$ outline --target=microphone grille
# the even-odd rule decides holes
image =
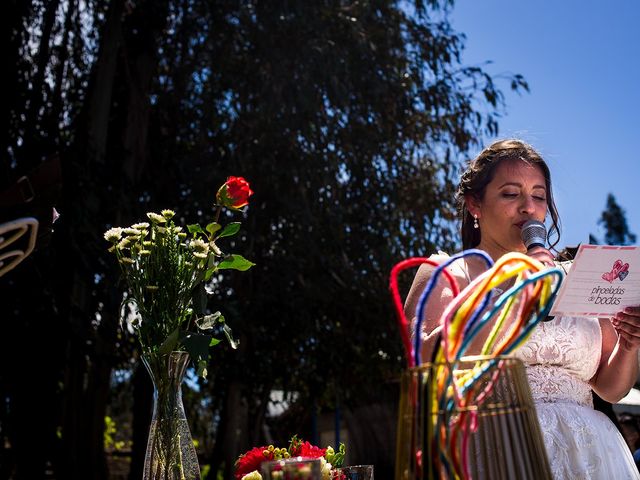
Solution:
[[[546,235],[546,229],[545,225],[541,222],[536,220],[529,220],[523,225],[521,233],[522,239],[526,248],[529,249],[536,245],[543,246],[545,245]]]

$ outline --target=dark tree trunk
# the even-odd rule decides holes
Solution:
[[[211,473],[209,478],[215,478],[219,469],[223,468],[223,478],[233,478],[234,464],[238,454],[248,445],[247,432],[247,406],[242,397],[241,384],[235,381],[227,387],[219,389],[227,394],[221,402],[220,421],[217,429],[215,445],[208,462],[211,467]]]
[[[129,480],[139,480],[142,476],[149,429],[152,413],[152,398],[153,386],[149,376],[141,362],[138,362],[133,377],[133,391],[134,399],[132,417],[132,440],[131,463],[129,475]]]
[[[124,1],[119,0],[112,3],[103,31],[99,55],[84,110],[80,113],[75,145],[63,157],[64,188],[61,223],[56,233],[59,256],[58,269],[61,273],[59,297],[61,314],[71,327],[68,340],[64,392],[62,478],[107,478],[107,471],[103,445],[104,422],[110,382],[111,366],[115,336],[115,322],[106,320],[98,328],[92,325],[97,309],[93,293],[93,273],[89,268],[92,251],[86,248],[100,232],[102,226],[99,212],[101,191],[92,185],[98,185],[102,179],[92,179],[91,174],[97,172],[95,164],[103,160],[107,140],[118,51],[122,39],[121,26]]]
[[[52,299],[47,286],[52,269],[43,270],[39,265],[48,265],[45,251],[34,254],[11,273],[13,282],[7,283],[4,277],[0,287],[2,294],[2,304],[10,303],[20,314],[17,321],[5,325],[3,334],[7,340],[0,356],[0,362],[4,365],[2,383],[5,389],[2,408],[8,407],[10,415],[1,425],[11,447],[11,456],[2,461],[2,470],[11,468],[15,480],[45,478],[49,463],[54,464],[58,444],[55,434],[59,418],[58,380],[61,370],[60,345],[63,345],[64,328],[60,328],[59,319],[51,309]]]
[[[64,450],[65,454],[65,478],[81,478],[89,472],[97,479],[106,478],[107,474],[103,443],[105,415],[118,325],[113,316],[103,313],[99,328],[91,325],[97,309],[92,291],[92,272],[86,268],[91,262],[88,257],[93,253],[83,247],[102,233],[106,210],[111,214],[136,202],[129,187],[138,181],[144,161],[148,120],[148,97],[155,69],[156,37],[164,26],[167,2],[139,2],[132,11],[125,11],[123,0],[113,2],[102,32],[100,52],[91,79],[85,108],[79,117],[76,141],[64,164],[66,190],[64,207],[68,221],[60,235],[63,240],[61,248],[67,263],[58,267],[71,273],[64,283],[68,291],[60,295],[68,301],[63,308],[77,337],[71,339],[68,350],[68,380],[65,384]],[[133,455],[137,460],[144,446],[137,440]],[[115,189],[108,190],[104,187],[116,185]],[[128,179],[123,185],[122,176]]]

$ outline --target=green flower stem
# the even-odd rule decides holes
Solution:
[[[217,209],[215,214],[214,223],[218,223],[220,215],[222,210],[222,206],[221,205],[217,205]]]

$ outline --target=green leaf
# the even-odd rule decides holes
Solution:
[[[207,269],[205,273],[204,278],[205,281],[209,281],[214,272],[219,268],[216,265],[215,267]]]
[[[200,315],[204,314],[207,304],[207,295],[205,287],[203,283],[199,283],[194,289],[192,295],[192,301],[193,309],[196,315]]]
[[[178,343],[180,333],[180,329],[176,328],[164,341],[160,346],[158,350],[160,354],[167,354],[175,350]]]
[[[208,349],[210,341],[212,337],[211,335],[201,333],[187,332],[182,341],[183,344],[187,350],[195,358],[208,356]]]
[[[226,237],[235,235],[239,230],[241,225],[241,222],[232,222],[225,226],[225,227],[221,233],[219,234],[218,238]]]
[[[223,326],[223,331],[232,349],[237,349],[239,342],[233,338],[233,336],[231,328],[225,323]]]
[[[205,330],[210,329],[214,327],[216,323],[220,322],[224,322],[224,318],[221,313],[218,311],[212,314],[206,315],[196,320],[196,324],[201,330]]]
[[[199,375],[206,377],[206,369],[209,359],[209,347],[213,336],[200,333],[196,333],[188,332],[182,340],[182,344],[193,360],[197,367]]]
[[[256,264],[244,258],[243,256],[235,254],[231,254],[221,261],[217,266],[218,269],[233,269],[241,271],[246,271]]]
[[[333,457],[331,461],[332,467],[340,467],[343,465],[344,459],[346,452],[346,448],[344,444],[345,443],[340,443],[340,446],[338,452],[335,452]]]
[[[196,375],[203,377],[201,378],[206,378],[208,374],[207,365],[208,367],[208,361],[204,360],[200,360],[197,364],[197,370]]]
[[[206,231],[210,233],[212,236],[216,232],[221,229],[221,225],[219,223],[215,222],[211,223],[206,226]]]
[[[188,231],[193,234],[196,233],[204,233],[201,226],[198,224],[192,224],[187,226]]]

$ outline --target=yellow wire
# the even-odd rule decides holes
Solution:
[[[422,458],[423,467],[428,470],[429,479],[433,478],[432,471],[428,466],[430,460],[436,460],[441,467],[446,464],[456,480],[461,479],[459,472],[455,470],[451,460],[447,436],[435,431],[441,400],[453,399],[458,404],[459,398],[457,390],[475,376],[486,361],[476,361],[468,371],[458,377],[454,377],[450,360],[455,359],[464,339],[464,329],[480,301],[490,290],[516,276],[516,284],[526,279],[528,270],[536,274],[544,268],[542,263],[519,252],[513,252],[503,256],[488,270],[481,275],[484,276],[453,313],[447,327],[448,333],[445,339],[449,348],[438,348],[434,359],[436,364],[433,369],[435,376],[427,393],[428,402],[431,406],[432,419],[427,423],[426,439],[431,444],[435,434],[439,435],[440,442],[436,447],[439,451],[432,452],[434,459]],[[516,299],[520,298],[520,314],[537,298],[538,305],[546,304],[552,292],[552,281],[550,277],[545,277],[526,287],[517,295],[510,297],[500,311],[499,315],[481,349],[481,354],[487,356],[495,356],[496,352],[503,351],[515,337],[518,331],[525,325],[523,321],[510,323],[511,329],[495,350],[494,347],[516,303]],[[517,344],[525,343],[532,331]],[[450,426],[442,424],[439,428],[446,430]],[[478,390],[471,386],[474,397]],[[451,383],[446,382],[449,376],[453,377]],[[440,476],[445,473],[440,467]],[[530,307],[537,308],[535,304]]]

